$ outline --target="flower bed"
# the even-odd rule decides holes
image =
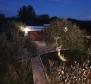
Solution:
[[[49,53],[41,56],[41,58],[45,67],[47,71],[47,73],[52,83],[53,84],[91,84],[91,80],[90,77],[91,75],[89,74],[88,73],[90,73],[91,71],[90,61],[87,59],[86,58],[85,62],[80,63],[74,60],[70,63],[68,62],[64,62],[66,63],[61,62],[57,56],[57,53],[55,52],[51,53]],[[88,72],[87,73],[87,75],[86,73],[84,77],[84,72]]]

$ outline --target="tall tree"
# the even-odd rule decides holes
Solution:
[[[29,23],[31,20],[31,22],[35,19],[36,15],[35,11],[31,5],[27,5],[29,6],[22,6],[19,10],[18,15],[21,21],[22,20],[24,22]]]
[[[39,20],[41,24],[49,24],[50,18],[47,14],[44,14],[39,16]]]
[[[62,48],[69,49],[77,50],[82,51],[85,49],[84,41],[83,34],[80,30],[79,27],[78,27],[74,24],[73,24],[70,22],[66,20],[61,20],[55,19],[57,20],[53,20],[50,24],[48,28],[44,29],[44,39],[48,46],[55,47],[56,47],[56,49],[58,53],[59,58],[63,61],[68,61],[61,55],[60,51]]]

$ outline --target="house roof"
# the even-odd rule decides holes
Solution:
[[[49,25],[47,24],[42,25],[44,26],[26,26],[25,28],[29,29],[29,31],[41,31]]]
[[[44,26],[26,26],[26,28],[27,28],[31,31],[40,31],[44,29]]]

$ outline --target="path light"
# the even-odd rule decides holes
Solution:
[[[31,30],[27,27],[20,26],[21,31],[23,31],[25,36],[27,36],[29,31]]]
[[[29,31],[30,31],[30,29],[26,27],[25,29],[24,27],[25,36],[27,36]]]
[[[64,32],[67,32],[68,30],[68,28],[66,26],[64,29]]]

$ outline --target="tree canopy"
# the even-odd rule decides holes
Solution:
[[[56,44],[56,45],[53,46],[57,46],[62,45],[64,49],[65,48],[74,49],[79,49],[77,48],[82,49],[83,49],[84,45],[83,46],[84,42],[83,33],[82,32],[77,25],[73,24],[70,22],[66,20],[54,20],[56,21],[52,21],[49,26],[48,28],[44,29],[44,39],[47,43],[47,44],[51,45],[49,44],[53,45],[51,44]],[[57,41],[57,45],[56,42],[56,40]]]
[[[77,25],[73,24],[70,22],[66,20],[58,19],[54,20],[51,21],[49,26],[47,27],[49,28],[44,29],[44,36],[43,34],[44,38],[43,36],[45,42],[46,42],[48,46],[55,47],[58,49],[59,49],[59,51],[64,48],[65,49],[76,50],[83,51],[81,52],[85,51],[85,41],[83,37],[84,34],[83,33],[79,28]]]
[[[28,23],[29,21],[33,21],[35,19],[36,15],[35,11],[31,5],[27,5],[29,6],[22,6],[19,10],[18,15],[21,21],[22,20],[24,22]]]

